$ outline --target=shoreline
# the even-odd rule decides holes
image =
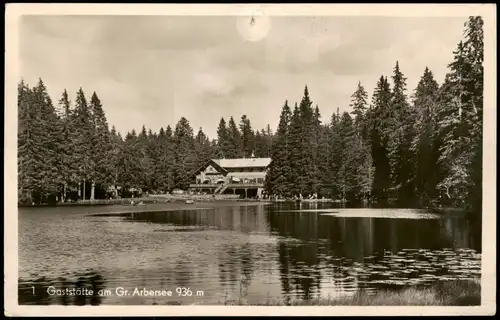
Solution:
[[[106,199],[86,200],[79,200],[75,202],[62,202],[52,205],[44,203],[45,204],[37,204],[33,205],[25,204],[18,204],[18,207],[46,207],[51,206],[55,207],[66,206],[98,206],[121,205],[137,206],[137,204],[133,205],[131,204],[132,200],[135,203],[143,202],[144,205],[151,204],[183,203],[190,198],[196,202],[225,202],[229,201],[234,202],[239,201],[235,199],[224,199],[202,198],[202,199],[194,197],[139,197],[137,198]]]
[[[129,198],[111,199],[81,200],[74,202],[63,202],[55,204],[39,204],[32,205],[22,204],[18,204],[18,208],[79,207],[92,207],[101,206],[105,207],[114,206],[121,206],[134,208],[134,212],[140,211],[151,212],[199,209],[208,209],[217,207],[234,206],[263,205],[278,204],[276,203],[287,204],[300,203],[313,204],[342,204],[342,201],[330,199],[304,199],[300,200],[284,199],[244,199],[230,195],[217,195],[214,197],[211,195],[152,195],[145,197]],[[425,210],[432,214],[443,217],[450,217],[471,219],[475,219],[473,212],[465,208],[445,207],[427,207],[411,208],[395,207],[389,206],[384,208],[374,207],[341,207],[343,209],[360,209],[364,208],[369,209],[408,209]],[[156,206],[163,205],[165,207],[152,209],[147,207],[150,205]],[[129,210],[120,212],[120,213],[133,212]],[[194,203],[185,203],[191,199]]]
[[[42,207],[81,206],[109,206],[118,205],[136,207],[143,207],[149,204],[162,204],[179,205],[184,204],[194,208],[196,204],[207,204],[212,207],[215,204],[227,204],[236,205],[259,204],[288,203],[321,203],[338,204],[343,202],[330,199],[304,199],[300,201],[283,199],[278,200],[268,199],[246,199],[226,197],[216,197],[195,195],[161,196],[155,196],[132,198],[110,199],[82,200],[74,202],[63,202],[55,204],[36,204],[32,205],[26,204],[17,204],[18,208]],[[393,208],[396,209],[411,209],[428,210],[432,213],[440,215],[467,216],[471,211],[464,208],[446,207],[421,207],[419,208]],[[194,204],[186,204],[186,200],[193,200]],[[134,204],[130,203],[134,200]],[[142,205],[138,204],[142,201]],[[344,209],[350,209],[348,207]]]
[[[196,203],[223,203],[227,202],[234,203],[266,203],[264,204],[273,203],[294,203],[298,202],[311,203],[341,203],[337,201],[329,199],[319,199],[315,200],[305,199],[300,201],[294,200],[250,199],[227,197],[217,197],[194,195],[187,195],[183,196],[155,196],[132,198],[110,199],[82,200],[74,202],[62,202],[55,204],[46,204],[48,203],[29,205],[31,204],[18,204],[18,207],[47,207],[51,206],[55,207],[62,206],[96,206],[119,205],[132,205],[131,200],[135,203],[142,202],[145,206],[146,204],[177,203],[183,203],[187,200],[192,200]]]

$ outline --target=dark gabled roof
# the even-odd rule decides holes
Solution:
[[[201,166],[196,170],[192,173],[192,177],[193,176],[197,174],[201,171],[205,169],[210,165],[211,165],[216,168],[219,172],[225,173],[229,172],[227,170],[222,167],[216,162],[212,159],[211,159]]]

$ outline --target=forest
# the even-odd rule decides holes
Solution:
[[[324,120],[306,85],[300,102],[285,101],[281,106],[281,115],[274,133],[270,126],[254,130],[249,118],[243,114],[238,120],[221,118],[217,128],[217,137],[209,138],[200,127],[196,132],[185,117],[181,118],[173,128],[169,125],[156,132],[143,126],[139,133],[133,129],[123,135],[107,123],[103,105],[96,92],[88,97],[80,87],[73,101],[65,89],[57,102],[53,102],[42,79],[32,88],[21,79],[18,87],[18,194],[20,203],[38,203],[71,199],[94,199],[108,197],[109,188],[119,186],[121,196],[126,196],[135,190],[162,193],[178,188],[187,189],[195,170],[210,158],[271,157],[265,184],[266,193],[288,197],[313,194],[351,202],[364,201],[383,203],[393,202],[406,207],[449,206],[480,210],[482,201],[483,53],[483,21],[481,17],[469,17],[465,23],[463,40],[458,43],[443,83],[439,84],[430,68],[425,68],[416,88],[409,93],[403,67],[396,61],[390,77],[381,74],[370,99],[362,83],[354,84],[349,111],[335,113]]]

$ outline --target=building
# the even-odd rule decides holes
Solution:
[[[190,186],[190,190],[197,192],[205,192],[211,194],[238,194],[244,196],[245,198],[258,196],[262,193],[264,186],[264,182],[268,167],[271,161],[271,158],[253,158],[223,159],[214,159],[210,160],[193,173],[193,182]]]

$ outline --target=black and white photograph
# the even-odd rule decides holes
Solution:
[[[5,315],[126,315],[209,314],[270,315],[423,315],[495,314],[496,310],[496,24],[495,5],[367,5],[270,5],[46,4],[6,5],[5,196]]]

